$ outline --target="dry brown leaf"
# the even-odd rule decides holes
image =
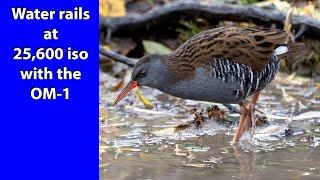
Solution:
[[[123,86],[123,82],[125,81],[122,80],[114,86],[112,87],[111,91],[113,92],[117,91]]]
[[[137,43],[132,40],[132,38],[119,38],[113,37],[112,40],[111,44],[110,42],[110,47],[113,51],[118,52],[123,55],[127,56],[130,52],[136,48],[137,44]]]
[[[209,107],[207,111],[208,111],[208,117],[210,118],[214,117],[212,118],[221,119],[226,119],[226,112],[222,110],[217,106],[216,105],[212,107]]]
[[[126,15],[125,2],[125,0],[99,0],[99,11],[101,16],[117,17],[121,17]]]
[[[255,116],[256,120],[256,126],[261,126],[267,124],[268,124],[267,117],[265,116]]]
[[[180,131],[185,129],[189,127],[191,125],[188,123],[184,123],[186,122],[180,124],[176,126],[175,127],[175,131]]]
[[[203,114],[202,116],[202,111],[200,112],[195,112],[194,115],[195,117],[194,118],[196,126],[199,126],[203,123],[204,119]]]

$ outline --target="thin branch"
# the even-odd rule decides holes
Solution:
[[[241,114],[240,110],[237,108],[229,104],[223,104],[223,106],[224,106],[230,110],[232,112],[239,114]]]
[[[237,108],[230,104],[223,104],[223,106],[225,106],[227,108],[232,112],[239,114],[241,114],[240,109]],[[264,112],[256,108],[255,107],[255,111],[256,111],[265,116]]]
[[[113,60],[127,65],[131,67],[133,67],[137,60],[138,59],[130,58],[129,58],[125,56],[119,54],[113,51],[109,50],[108,50],[104,48],[100,45],[99,47],[99,51],[100,55],[105,56],[105,57],[113,59]]]
[[[296,40],[300,38],[307,30],[308,27],[306,25],[302,25],[298,32],[295,34],[294,39]]]

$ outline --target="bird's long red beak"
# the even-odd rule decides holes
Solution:
[[[136,87],[137,87],[138,83],[137,85],[137,81],[130,81],[127,85],[121,92],[117,97],[113,104],[113,106],[114,106],[126,96],[130,91]]]

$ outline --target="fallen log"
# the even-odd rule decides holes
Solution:
[[[131,35],[137,32],[143,32],[147,31],[152,27],[166,24],[174,19],[178,19],[182,16],[201,17],[205,18],[209,20],[219,21],[223,20],[227,21],[246,22],[251,22],[260,25],[268,25],[275,24],[279,27],[282,27],[286,16],[286,14],[277,10],[260,8],[255,6],[247,6],[224,4],[217,5],[191,1],[190,2],[186,1],[185,2],[180,1],[171,3],[156,7],[144,14],[137,14],[131,13],[126,16],[114,18],[106,17],[100,17],[100,27],[107,29],[108,35],[118,32],[127,33],[125,34]],[[303,27],[305,35],[320,38],[320,21],[312,17],[293,15],[291,21],[293,28],[298,30]]]

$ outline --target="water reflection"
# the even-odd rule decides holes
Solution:
[[[244,151],[242,147],[235,145],[232,146],[233,148],[236,159],[239,161],[241,173],[243,179],[248,180],[255,180],[256,178],[255,173],[256,161],[255,154],[252,150],[250,151]]]

